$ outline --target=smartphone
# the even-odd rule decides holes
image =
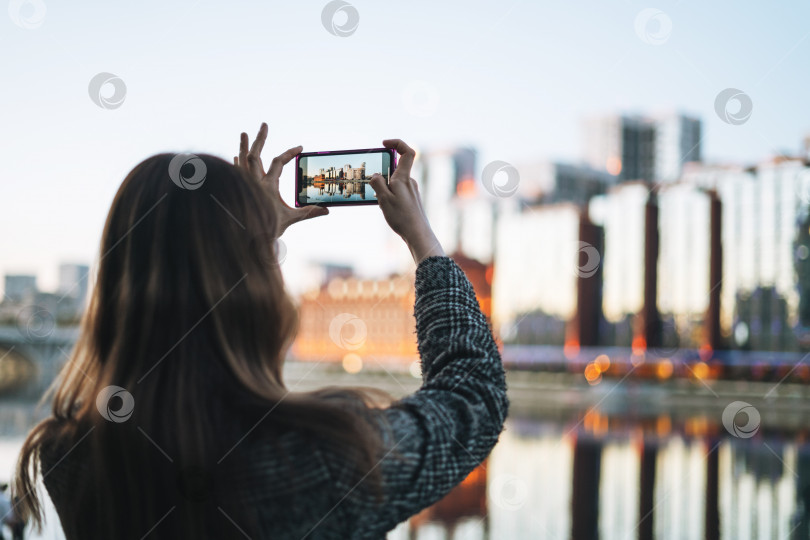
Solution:
[[[296,190],[295,207],[301,207],[310,205],[329,206],[344,206],[378,204],[377,196],[369,182],[373,174],[380,173],[387,183],[396,165],[396,156],[394,150],[385,148],[300,153],[296,157]]]

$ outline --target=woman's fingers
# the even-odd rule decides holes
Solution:
[[[266,139],[268,132],[268,128],[267,124],[263,122],[260,127],[259,131],[250,149],[250,153],[259,158],[263,149]]]
[[[301,221],[328,214],[329,212],[328,208],[317,206],[309,206],[304,208],[296,208],[284,207],[281,215],[282,217],[279,224],[279,230],[277,234],[279,236],[291,225]]]
[[[249,140],[247,133],[243,132],[240,136],[240,140],[239,159],[239,165],[245,168],[247,167],[248,145]]]
[[[302,209],[296,209],[301,216],[300,220],[304,220],[328,214],[329,212],[328,207],[314,206],[310,206]]]
[[[278,179],[280,177],[283,167],[289,162],[298,154],[300,153],[303,148],[301,145],[291,148],[274,158],[271,162],[267,175],[274,179]]]
[[[396,150],[400,157],[395,170],[394,174],[400,173],[396,176],[404,175],[405,178],[409,177],[415,156],[415,151],[400,139],[388,139],[383,141],[383,146],[387,148]]]
[[[301,146],[294,147],[281,154],[272,160],[270,167],[266,174],[262,163],[261,156],[268,134],[268,125],[263,122],[251,146],[247,133],[241,133],[240,140],[239,155],[234,158],[234,164],[244,169],[257,181],[262,181],[274,192],[278,192],[278,182],[284,165],[294,158],[302,150]],[[328,213],[318,209],[292,215],[290,218],[293,222]],[[279,203],[283,204],[279,197]]]
[[[251,146],[247,156],[247,166],[250,171],[257,179],[261,179],[265,175],[261,158],[261,154],[267,135],[268,129],[266,123],[262,123],[256,138]]]
[[[385,177],[378,173],[374,173],[371,178],[370,183],[371,187],[373,188],[378,199],[383,198],[391,194],[390,188],[389,188],[387,183]]]

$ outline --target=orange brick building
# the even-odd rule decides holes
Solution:
[[[319,288],[301,296],[299,309],[300,325],[298,334],[291,350],[294,359],[304,361],[327,361],[342,362],[347,355],[357,355],[360,359],[371,357],[383,364],[395,364],[410,365],[418,356],[413,313],[414,295],[413,276],[403,275],[377,280],[364,280],[353,277],[334,277]]]
[[[321,286],[302,295],[299,307],[300,325],[298,335],[291,349],[292,358],[302,361],[342,362],[349,372],[356,366],[362,366],[363,360],[373,358],[375,362],[384,365],[410,366],[418,357],[413,311],[415,294],[413,273],[376,280],[365,280],[350,276],[334,276]],[[464,271],[473,285],[482,310],[489,319],[491,313],[491,300],[492,264],[486,265],[458,254],[450,255]]]

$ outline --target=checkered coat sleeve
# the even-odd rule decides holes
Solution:
[[[416,271],[414,311],[423,382],[420,389],[379,412],[379,420],[390,426],[390,430],[383,429],[385,444],[380,453],[378,465],[382,474],[383,502],[378,504],[371,495],[355,488],[338,466],[332,465],[333,481],[354,538],[381,538],[399,523],[442,498],[488,456],[502,431],[509,405],[502,361],[487,320],[480,310],[472,285],[463,272],[450,257],[429,257],[419,264]]]

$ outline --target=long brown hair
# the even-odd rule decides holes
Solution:
[[[76,346],[53,387],[52,415],[31,430],[20,453],[13,485],[18,515],[41,528],[44,507],[35,489],[44,454],[60,460],[74,451],[90,469],[92,479],[76,474],[69,498],[72,506],[59,515],[68,538],[140,538],[160,521],[159,536],[204,538],[230,536],[234,530],[210,504],[212,490],[224,489],[219,464],[227,450],[236,447],[257,425],[264,436],[294,429],[333,446],[373,488],[379,480],[372,462],[382,439],[351,403],[379,404],[389,396],[360,389],[329,388],[309,393],[290,393],[281,378],[284,357],[298,327],[297,310],[284,287],[274,240],[278,224],[265,190],[234,166],[218,158],[201,154],[180,169],[173,153],[147,158],[130,172],[116,194],[104,228],[95,283]],[[205,179],[195,184],[182,182],[195,175],[201,168]],[[250,522],[239,525],[250,533]],[[166,519],[169,507],[177,509]]]

